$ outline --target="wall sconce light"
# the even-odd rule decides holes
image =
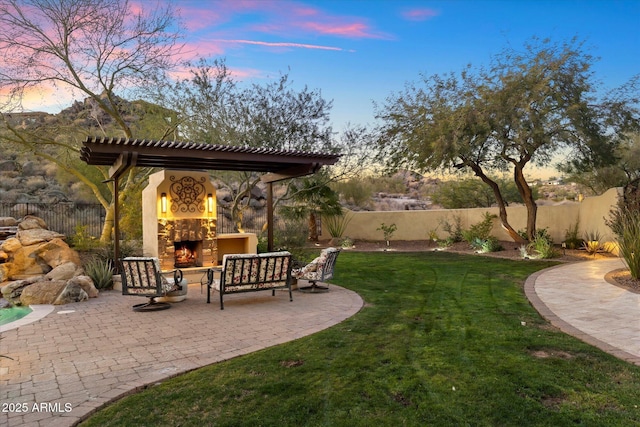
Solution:
[[[207,196],[207,208],[209,213],[213,213],[214,211],[214,200],[211,192]]]
[[[166,193],[161,193],[161,211],[162,213],[166,213],[167,211],[167,197]]]

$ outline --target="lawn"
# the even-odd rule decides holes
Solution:
[[[443,253],[346,253],[341,254],[333,282],[360,293],[366,306],[352,318],[325,331],[298,340],[190,372],[147,389],[107,407],[82,424],[88,426],[302,426],[457,426],[462,425],[489,426],[640,425],[640,369],[555,330],[535,312],[524,296],[523,284],[526,277],[550,263],[505,260]]]

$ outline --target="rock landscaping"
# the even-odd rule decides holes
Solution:
[[[0,287],[3,299],[12,305],[51,304],[57,305],[82,301],[98,296],[98,291],[95,287],[91,278],[84,275],[79,254],[64,241],[66,236],[48,229],[46,224],[41,218],[34,216],[26,216],[20,220],[9,217],[0,217],[0,230],[15,230],[15,235],[3,235],[0,241]]]

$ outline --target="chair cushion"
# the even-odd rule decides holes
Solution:
[[[153,263],[146,262],[143,264],[146,268],[140,270],[138,274],[131,274],[130,269],[125,269],[126,281],[131,284],[128,292],[132,294],[147,295],[156,295],[157,279],[156,272],[161,272],[160,264],[158,258],[140,257],[126,257],[123,261],[132,261],[136,262],[149,261]],[[164,294],[179,289],[174,283],[173,277],[169,279],[160,274],[161,288]]]
[[[328,257],[330,253],[339,251],[336,248],[330,247],[322,250],[319,256],[303,267],[303,268],[293,272],[292,275],[296,278],[300,279],[313,280],[319,280],[322,276],[325,264]]]

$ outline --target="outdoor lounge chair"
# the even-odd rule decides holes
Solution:
[[[120,260],[120,268],[122,280],[122,291],[123,295],[128,295],[143,296],[149,298],[149,302],[142,304],[137,304],[133,306],[133,311],[150,311],[161,310],[170,308],[169,302],[157,302],[156,298],[167,296],[169,292],[180,290],[187,284],[183,279],[183,274],[181,270],[177,269],[162,273],[158,258],[148,257],[128,257]],[[165,274],[172,274],[173,278],[165,278]]]
[[[299,280],[304,280],[308,281],[310,285],[297,288],[302,292],[328,292],[328,285],[318,285],[317,282],[324,282],[332,278],[333,276],[335,266],[340,250],[332,247],[330,247],[322,250],[320,255],[301,269],[293,272],[292,276]]]

